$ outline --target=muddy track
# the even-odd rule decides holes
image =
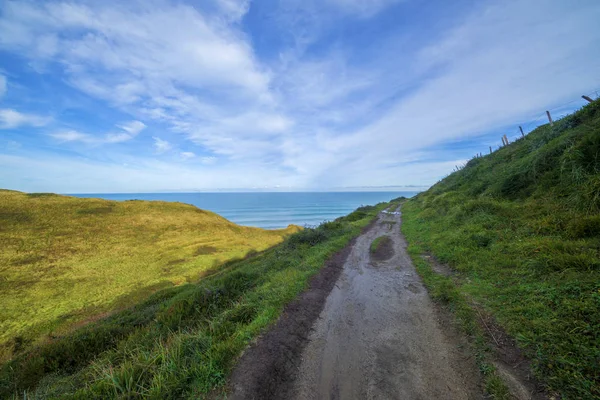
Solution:
[[[381,213],[374,224],[353,242],[344,254],[338,255],[337,261],[344,260],[335,275],[338,280],[322,286],[320,292],[307,295],[314,289],[313,285],[295,303],[298,310],[286,310],[280,322],[243,356],[232,377],[231,398],[264,399],[483,399],[479,385],[479,375],[465,339],[454,330],[451,323],[437,312],[413,266],[406,250],[406,243],[400,231],[401,217],[399,213]],[[372,240],[383,235],[389,235],[393,242],[391,254],[384,260],[372,261],[369,251]],[[318,318],[302,318],[302,308],[312,306],[313,313],[317,310]],[[331,289],[328,296],[321,291]]]

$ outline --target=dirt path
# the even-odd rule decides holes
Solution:
[[[406,243],[400,232],[401,217],[399,213],[382,213],[371,228],[358,237],[346,258],[337,281],[324,302],[324,306],[310,333],[296,353],[296,361],[290,360],[294,367],[287,375],[289,382],[278,382],[277,386],[266,395],[257,396],[234,382],[233,398],[354,399],[480,399],[479,375],[465,341],[436,310],[420,280],[406,251]],[[373,261],[369,249],[373,239],[389,234],[394,244]],[[271,343],[271,349],[278,348],[282,355],[289,358],[284,346]],[[258,377],[254,381],[268,385],[270,376]],[[260,343],[255,352],[260,354]]]

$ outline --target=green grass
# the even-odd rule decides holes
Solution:
[[[0,362],[34,344],[64,333],[72,327],[143,300],[158,289],[196,281],[223,262],[244,257],[255,252],[264,250],[282,241],[286,235],[296,231],[296,227],[273,231],[238,226],[213,213],[180,203],[136,201],[119,202],[96,199],[82,199],[43,193],[26,194],[14,191],[0,190],[0,305]]]
[[[251,258],[226,264],[216,273],[195,284],[187,284],[158,291],[144,302],[38,346],[7,363],[0,372],[0,397],[14,397],[65,398],[101,399],[106,398],[198,398],[221,395],[225,390],[226,379],[240,354],[247,345],[278,318],[285,305],[295,298],[307,285],[309,278],[315,274],[332,254],[346,246],[386,205],[364,207],[345,217],[323,224],[315,229],[305,229],[291,236],[282,243]]]
[[[508,388],[497,372],[492,362],[493,356],[490,348],[487,344],[485,336],[469,298],[460,289],[453,278],[442,275],[433,271],[430,264],[421,257],[426,250],[418,244],[411,244],[408,248],[408,252],[431,297],[448,308],[453,314],[460,328],[471,340],[475,354],[476,363],[482,376],[484,389],[491,398],[499,400],[507,400],[511,399]],[[414,226],[410,225],[405,227],[405,231],[412,232]]]
[[[385,245],[385,243],[390,241],[392,240],[388,237],[390,236],[382,235],[384,236],[380,236],[373,240],[370,246],[370,253],[374,254],[378,251],[381,246]]]
[[[476,303],[492,314],[532,360],[535,374],[545,383],[551,392],[557,392],[567,399],[592,399],[600,396],[600,103],[596,101],[551,126],[544,125],[523,138],[485,157],[473,159],[461,170],[452,174],[425,192],[406,202],[403,208],[403,230],[415,252],[431,251],[442,262],[447,263],[456,271],[450,296],[465,299],[466,304]]]

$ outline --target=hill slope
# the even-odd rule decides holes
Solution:
[[[3,359],[46,333],[59,334],[72,325],[99,314],[134,304],[158,289],[197,280],[211,269],[226,261],[244,257],[249,253],[264,250],[280,242],[297,228],[270,231],[238,226],[217,215],[186,204],[138,201],[117,202],[98,199],[85,199],[47,194],[28,194],[12,191],[0,190],[0,305],[0,345],[4,346]]]
[[[310,278],[318,272],[332,255],[346,246],[388,203],[373,207],[362,207],[349,215],[321,225],[314,229],[304,229],[290,236],[282,243],[256,255],[222,265],[212,274],[197,282],[159,290],[144,301],[79,328],[31,347],[0,367],[0,398],[22,397],[33,398],[203,398],[210,393],[212,397],[222,397],[228,375],[240,354],[261,332],[278,319],[284,307],[305,289]],[[162,204],[145,204],[150,208]]]
[[[534,370],[551,391],[559,392],[566,398],[600,398],[600,102],[597,101],[551,125],[543,125],[523,138],[489,155],[471,160],[467,165],[408,202],[403,208],[405,218],[403,230],[412,246],[414,255],[428,250],[455,270],[454,282],[462,296],[491,313],[533,361]]]

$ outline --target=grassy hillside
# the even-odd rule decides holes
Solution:
[[[282,241],[285,236],[297,230],[294,226],[284,230],[271,231],[238,226],[217,215],[186,204],[138,201],[119,202],[96,199],[84,199],[48,194],[28,194],[12,191],[0,190],[0,305],[0,331],[1,361],[41,337],[60,334],[73,325],[110,311],[134,304],[158,289],[198,280],[203,274],[225,261],[243,257],[250,253],[264,250]]]
[[[456,272],[455,278],[444,282],[457,285],[458,293],[470,304],[482,308],[492,314],[533,361],[534,370],[552,392],[558,392],[568,399],[585,399],[600,398],[600,102],[596,101],[553,125],[543,125],[525,137],[489,155],[471,160],[465,167],[403,205],[404,219],[403,230],[409,240],[413,254],[430,251],[441,261],[450,265]]]
[[[0,372],[0,397],[23,397],[23,393],[32,398],[155,398],[159,399],[203,397],[207,393],[217,394],[223,390],[226,379],[241,351],[263,330],[278,318],[285,304],[294,299],[306,286],[309,278],[317,272],[331,255],[341,249],[367,225],[385,205],[364,207],[347,216],[313,229],[305,229],[291,236],[281,244],[247,259],[226,264],[219,271],[197,283],[161,290],[142,303],[43,344],[7,363]]]

